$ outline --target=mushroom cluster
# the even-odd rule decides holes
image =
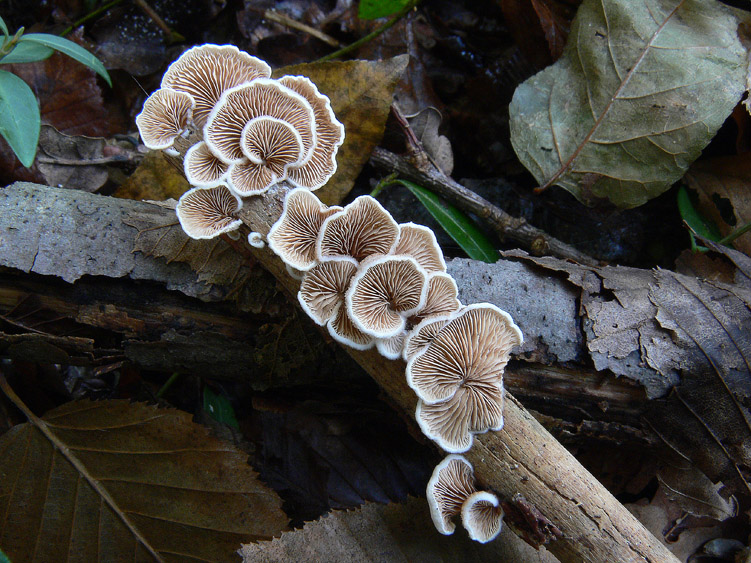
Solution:
[[[148,98],[136,120],[143,142],[148,148],[164,150],[169,155],[183,158],[184,174],[193,188],[183,195],[177,209],[178,217],[186,233],[193,238],[210,238],[237,228],[241,198],[261,194],[277,183],[285,182],[294,187],[316,190],[324,185],[337,169],[336,154],[344,138],[344,129],[333,113],[329,99],[306,77],[293,75],[271,80],[271,69],[265,62],[229,45],[208,45],[196,46],[187,51],[168,68],[161,81],[161,87]],[[231,205],[234,198],[239,204]],[[212,201],[208,208],[203,204]]]
[[[437,530],[444,535],[451,535],[455,530],[455,525],[451,520],[461,513],[461,520],[471,539],[483,543],[491,541],[500,533],[504,514],[497,496],[493,492],[479,490],[475,487],[473,467],[463,456],[454,454],[446,457],[435,469],[428,483],[426,493],[432,519]]]
[[[474,434],[502,428],[503,385],[502,376],[512,348],[522,343],[521,332],[507,313],[490,304],[461,305],[455,281],[446,272],[446,264],[433,232],[428,228],[410,223],[398,224],[373,197],[361,196],[345,207],[327,207],[309,190],[295,189],[286,196],[283,213],[267,235],[269,246],[289,267],[302,274],[298,299],[303,309],[318,325],[325,326],[334,339],[358,350],[375,348],[388,359],[402,358],[407,361],[407,382],[419,397],[416,418],[424,433],[446,451],[455,453],[470,449]]]

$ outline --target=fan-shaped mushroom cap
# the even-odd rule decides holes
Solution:
[[[347,310],[347,306],[341,305],[337,310],[334,316],[328,324],[329,332],[334,339],[346,345],[358,350],[366,350],[372,348],[376,342],[375,338],[361,331],[354,323]]]
[[[475,386],[481,389],[487,385],[501,385],[503,372],[508,361],[510,352],[513,347],[522,343],[522,334],[508,313],[491,304],[483,303],[468,306],[452,315],[450,320],[421,354],[414,357],[408,362],[406,370],[407,382],[425,403],[434,403],[447,400],[461,387]]]
[[[199,142],[194,145],[186,152],[184,160],[184,170],[186,178],[191,185],[201,187],[212,187],[222,182],[228,170],[228,165],[220,160],[212,153],[204,142]]]
[[[310,159],[304,164],[290,166],[288,180],[296,186],[315,190],[323,186],[334,173],[337,167],[336,156],[339,146],[344,142],[344,127],[335,117],[328,97],[320,93],[317,88],[308,78],[301,76],[285,76],[279,79],[281,83],[302,96],[308,101],[313,110],[315,126],[315,145]]]
[[[320,259],[326,259],[337,256],[350,256],[360,261],[369,256],[379,254],[389,254],[396,243],[399,230],[398,224],[377,200],[369,196],[360,196],[350,203],[340,212],[331,216],[324,221],[316,245],[316,256]]]
[[[504,513],[496,495],[487,491],[477,491],[469,496],[461,508],[461,514],[462,522],[471,539],[482,543],[486,543],[494,539],[501,531]]]
[[[372,256],[362,263],[358,272],[353,279],[346,295],[347,310],[356,326],[365,333],[378,338],[389,338],[396,335],[406,327],[406,318],[423,306],[427,287],[427,277],[424,271],[413,258],[406,256]]]
[[[346,257],[341,257],[337,259],[319,263],[304,274],[298,295],[298,299],[303,309],[317,324],[322,326],[332,319],[344,302],[346,291],[352,278],[357,270],[357,262],[353,259]]]
[[[144,145],[151,149],[160,150],[170,148],[177,137],[186,132],[193,115],[195,103],[192,97],[187,94],[168,88],[163,88],[156,91],[145,100],[143,109],[136,118],[136,123]]]
[[[204,139],[219,158],[228,163],[242,163],[248,159],[243,151],[245,126],[251,121],[260,117],[269,117],[285,122],[299,134],[302,145],[303,160],[296,164],[301,164],[310,157],[315,140],[313,113],[309,103],[303,97],[276,81],[260,78],[248,83],[239,85],[224,92],[209,115],[204,130]]]
[[[428,276],[428,289],[425,304],[415,315],[420,318],[426,318],[435,315],[443,315],[460,310],[461,304],[458,298],[458,289],[455,281],[450,275],[440,272],[434,272]]]
[[[392,337],[384,339],[376,339],[376,347],[379,353],[388,359],[394,360],[401,357],[404,344],[408,331],[404,330]]]
[[[405,361],[408,361],[418,354],[426,349],[428,345],[433,341],[439,332],[448,322],[450,315],[436,315],[424,319],[410,331],[405,340],[403,350],[403,357]]]
[[[481,384],[466,385],[458,388],[450,398],[441,402],[429,404],[420,399],[416,409],[416,419],[423,433],[446,451],[454,453],[465,452],[472,446],[473,434],[503,429],[503,403],[504,391],[501,383],[486,382]]]
[[[183,194],[176,207],[177,217],[183,229],[192,239],[208,239],[238,228],[243,222],[236,216],[242,206],[242,201],[223,184],[212,188],[194,188]]]
[[[168,87],[189,94],[195,101],[194,121],[197,127],[203,127],[209,114],[225,90],[258,78],[267,78],[271,76],[271,69],[265,62],[246,53],[231,45],[217,45],[207,44],[194,47],[183,53],[176,61],[172,63],[163,76],[161,84],[162,88]]]
[[[411,256],[429,273],[436,272],[446,272],[446,266],[442,251],[436,240],[434,232],[430,228],[409,222],[399,225],[400,229],[398,242],[393,251],[394,255],[403,254]]]
[[[449,455],[435,468],[428,483],[426,493],[432,519],[436,528],[441,534],[450,535],[455,531],[455,524],[450,520],[461,512],[463,504],[470,495],[476,491],[474,484],[473,471],[472,465],[461,455]]]
[[[310,270],[317,263],[315,251],[316,242],[321,226],[326,218],[341,210],[338,206],[328,207],[307,189],[298,188],[289,192],[285,198],[283,211],[280,217],[274,224],[268,234],[269,247],[288,265],[302,271]]]

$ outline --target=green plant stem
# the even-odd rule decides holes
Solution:
[[[21,27],[15,34],[14,36],[7,41],[3,43],[2,47],[0,47],[0,59],[4,58],[7,55],[12,51],[18,43],[24,32],[24,27]]]
[[[181,375],[180,372],[174,372],[164,384],[156,394],[156,398],[162,398],[163,396]]]
[[[720,244],[727,245],[742,235],[751,230],[751,222],[750,222],[736,229],[725,237],[718,241]]]
[[[403,8],[384,24],[369,34],[351,44],[325,56],[313,62],[322,62],[336,59],[349,53],[355,50],[364,44],[370,41],[386,31],[394,25],[418,4],[420,0],[412,0]]]
[[[378,198],[377,197],[383,189],[394,183],[397,177],[398,177],[398,173],[395,172],[381,179],[369,195],[374,198]]]
[[[122,0],[112,0],[73,23],[73,25],[67,28],[60,33],[60,37],[64,37],[76,28],[94,18],[113,7],[122,2]]]

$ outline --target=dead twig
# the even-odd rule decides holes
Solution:
[[[263,14],[264,19],[304,32],[326,43],[335,48],[341,47],[341,43],[331,36],[317,29],[291,18],[285,14],[274,10],[266,10]]]

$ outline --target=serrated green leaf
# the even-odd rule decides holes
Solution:
[[[6,140],[23,165],[27,167],[31,166],[35,157],[41,124],[38,102],[32,91],[24,81],[12,73],[0,70],[0,133]]]
[[[636,207],[665,191],[685,173],[731,112],[744,91],[746,52],[737,35],[738,22],[730,10],[715,0],[647,0],[633,3],[620,0],[583,0],[572,26],[565,52],[557,62],[518,86],[510,106],[511,139],[516,153],[541,186],[559,185],[589,205],[603,198],[622,208]]]
[[[239,425],[236,418],[233,407],[226,397],[214,393],[209,387],[205,386],[203,394],[203,409],[216,421],[239,430]]]
[[[398,183],[409,189],[448,234],[467,254],[470,258],[490,263],[496,262],[500,257],[498,252],[487,238],[467,216],[454,206],[445,202],[428,190],[410,181],[398,179],[393,182]]]
[[[0,60],[0,64],[23,63],[34,62],[43,60],[51,56],[54,51],[48,47],[38,44],[19,42],[11,52]]]
[[[0,17],[0,31],[2,31],[3,35],[7,37],[9,35],[9,31],[2,17]]]
[[[361,0],[359,4],[358,14],[358,18],[370,20],[389,16],[398,12],[410,3],[410,0]]]
[[[28,42],[48,47],[56,50],[68,56],[90,68],[102,77],[112,87],[110,76],[101,61],[90,52],[69,40],[57,36],[46,34],[30,33],[32,34],[24,34],[19,41],[19,43]]]

